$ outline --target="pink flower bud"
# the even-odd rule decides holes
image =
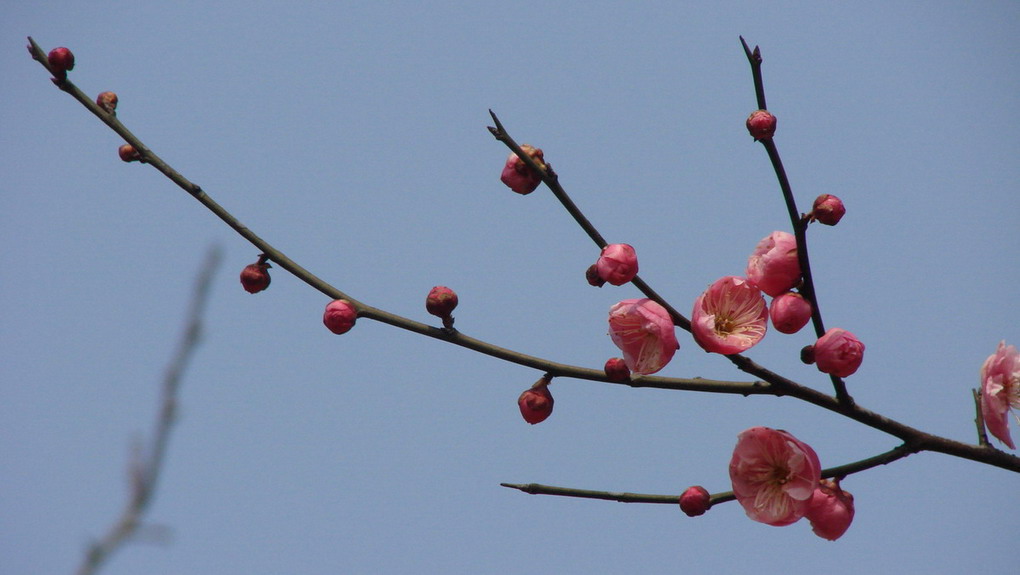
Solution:
[[[703,486],[693,486],[686,489],[679,499],[679,504],[682,511],[688,516],[693,517],[703,515],[710,507],[710,494]]]
[[[123,144],[118,149],[119,157],[125,162],[141,161],[141,155],[131,144]]]
[[[623,353],[627,367],[633,372],[640,374],[652,374],[662,369],[672,358],[679,346],[675,334],[674,324],[667,310],[650,298],[622,300],[610,308],[608,321],[611,339]]]
[[[610,381],[617,382],[623,382],[630,379],[630,370],[627,366],[625,360],[622,358],[611,358],[605,363],[604,370]]]
[[[47,58],[50,66],[58,77],[62,78],[66,78],[66,73],[74,68],[75,60],[73,53],[67,47],[58,47],[50,51]]]
[[[543,378],[537,382],[530,388],[526,390],[519,396],[518,403],[521,414],[525,421],[531,424],[537,424],[547,419],[551,414],[553,410],[554,399],[548,389],[549,379]]]
[[[762,291],[771,297],[775,297],[793,288],[800,282],[801,272],[798,260],[796,240],[792,234],[780,231],[775,231],[758,243],[754,251],[749,258],[746,270],[747,278]]]
[[[1005,345],[1005,341],[1000,341],[995,353],[987,358],[980,369],[981,390],[980,395],[980,407],[985,426],[990,433],[1012,449],[1016,448],[1009,431],[1009,417],[1011,410],[1020,409],[1020,353],[1014,345]]]
[[[816,366],[821,372],[840,377],[846,377],[856,372],[862,363],[865,346],[851,332],[838,328],[831,328],[813,345],[813,355]]]
[[[854,500],[852,494],[842,490],[837,482],[829,480],[821,480],[818,487],[814,492],[808,509],[805,516],[811,523],[813,532],[820,537],[832,541],[836,540],[844,534],[849,527],[854,517]]]
[[[327,304],[323,317],[323,324],[332,332],[338,335],[343,334],[351,330],[355,324],[357,317],[357,310],[351,302],[342,299],[338,299]]]
[[[453,322],[452,313],[458,304],[458,295],[451,289],[444,286],[435,286],[430,290],[425,303],[426,309],[429,313],[442,319],[445,328],[452,328]]]
[[[632,280],[638,274],[638,262],[634,248],[627,244],[610,244],[603,248],[600,256],[596,263],[598,275],[607,282],[616,286],[622,285]]]
[[[264,290],[270,285],[271,279],[268,270],[271,266],[268,262],[268,258],[262,253],[256,263],[250,264],[243,269],[240,275],[240,280],[243,287],[247,292],[253,294]]]
[[[524,195],[528,194],[534,191],[542,181],[542,175],[534,171],[515,154],[511,153],[508,158],[501,175],[501,181],[515,192]],[[547,168],[542,150],[525,144],[521,146],[522,150],[536,162],[543,169]]]
[[[118,103],[118,97],[114,92],[108,91],[104,91],[97,96],[96,103],[98,106],[108,113],[112,114],[114,113]]]
[[[770,317],[773,325],[780,333],[791,334],[796,333],[806,325],[811,318],[812,312],[812,305],[801,294],[794,292],[786,292],[774,298],[769,309]]]
[[[777,118],[766,110],[757,110],[750,115],[746,122],[746,126],[750,134],[755,141],[772,138],[776,130]]]
[[[734,276],[726,276],[716,281],[696,299],[691,317],[691,330],[695,340],[705,351],[723,354],[733,354],[743,352],[757,344],[766,335],[767,327],[768,309],[764,298],[758,289],[743,278]]]
[[[604,286],[606,282],[598,273],[597,264],[592,264],[586,271],[585,275],[587,281],[591,286],[596,287],[600,287]]]
[[[822,194],[815,199],[811,214],[811,218],[825,225],[833,226],[837,224],[844,215],[846,210],[840,198],[829,194]]]

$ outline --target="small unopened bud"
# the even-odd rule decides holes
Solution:
[[[797,332],[805,326],[811,318],[812,312],[812,305],[801,294],[794,292],[786,292],[774,298],[769,308],[770,318],[776,330],[785,334],[792,334]]]
[[[610,381],[617,382],[623,382],[629,380],[631,372],[623,358],[611,358],[605,363],[604,370]]]
[[[118,149],[119,157],[125,162],[141,161],[141,155],[131,144],[123,144]]]
[[[615,286],[620,286],[632,280],[638,274],[638,262],[634,248],[628,244],[609,244],[602,249],[600,256],[596,263],[598,275],[607,282]]]
[[[268,270],[271,266],[268,262],[268,257],[262,253],[256,263],[250,264],[243,269],[240,275],[240,280],[243,287],[247,292],[253,294],[264,290],[271,284],[271,279]]]
[[[510,153],[501,174],[501,181],[515,192],[524,195],[532,192],[542,183],[542,175],[532,169],[519,157],[514,153]],[[541,149],[526,144],[521,146],[522,150],[535,161],[540,168],[547,170],[547,166],[544,162],[544,155]]]
[[[73,53],[67,47],[58,47],[50,51],[47,58],[50,66],[58,77],[62,79],[66,78],[66,73],[74,68],[75,60]]]
[[[812,347],[814,360],[818,369],[824,373],[840,377],[847,377],[856,372],[862,363],[865,346],[853,333],[840,328],[830,328],[823,336],[818,339]]]
[[[454,320],[451,314],[458,304],[458,295],[451,289],[444,286],[435,286],[430,290],[425,303],[426,309],[429,313],[442,319],[444,327],[448,329],[452,328]]]
[[[815,363],[814,352],[814,345],[809,345],[802,348],[800,354],[800,358],[803,363],[809,365]]]
[[[688,516],[693,517],[703,515],[711,506],[709,492],[701,486],[693,486],[686,489],[679,499],[679,504],[682,511]]]
[[[825,225],[834,226],[839,222],[846,212],[845,207],[840,199],[836,196],[828,194],[822,194],[815,199],[810,217],[814,220]]]
[[[96,104],[105,111],[110,114],[114,114],[118,103],[118,97],[115,92],[105,91],[99,94],[96,99]]]
[[[339,335],[350,331],[356,322],[357,316],[357,311],[351,302],[341,299],[337,299],[327,304],[323,317],[323,323],[333,333]]]
[[[597,264],[592,264],[585,272],[586,279],[589,285],[596,287],[600,287],[604,286],[606,282],[598,273]]]
[[[810,522],[814,533],[820,537],[832,541],[836,540],[844,534],[851,524],[855,514],[854,501],[852,494],[842,490],[837,481],[822,479],[813,494],[805,516]]]
[[[750,134],[755,141],[772,138],[776,130],[777,118],[766,110],[757,110],[750,115],[746,122],[746,126]]]
[[[526,390],[519,396],[518,403],[521,414],[525,421],[531,424],[536,424],[542,422],[550,416],[553,410],[554,399],[548,389],[548,385],[551,380],[547,377],[543,377],[530,388]]]

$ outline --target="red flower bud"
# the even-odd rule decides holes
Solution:
[[[114,113],[118,103],[118,97],[114,92],[108,91],[104,91],[97,96],[96,103],[98,106],[108,113],[112,114]]]
[[[797,332],[806,325],[811,318],[812,312],[812,305],[801,294],[794,292],[786,292],[775,297],[770,306],[769,311],[771,320],[776,330],[785,334],[792,334]]]
[[[625,360],[617,357],[618,358],[611,358],[605,363],[604,370],[610,381],[617,382],[623,382],[630,379],[630,370],[627,366]]]
[[[521,414],[525,421],[531,424],[536,424],[542,422],[550,416],[553,410],[554,399],[548,389],[549,379],[543,378],[537,382],[530,388],[526,390],[519,396],[518,403]]]
[[[435,286],[430,290],[425,303],[426,309],[429,313],[442,319],[445,328],[452,328],[454,319],[451,315],[458,304],[458,295],[451,289],[444,286]]]
[[[746,122],[746,126],[751,136],[757,141],[759,140],[772,138],[776,130],[777,118],[766,110],[757,110],[750,115]]]
[[[534,191],[542,181],[541,175],[533,170],[519,157],[512,152],[508,157],[501,175],[501,181],[515,192],[524,195],[528,194]],[[544,162],[544,155],[541,149],[526,144],[521,146],[522,150],[536,162],[543,169],[548,168]]]
[[[845,208],[841,200],[836,196],[828,194],[822,194],[815,199],[810,217],[823,224],[832,226],[838,223],[845,213]]]
[[[701,486],[693,486],[686,489],[679,499],[679,504],[682,511],[688,516],[693,517],[703,515],[711,506],[709,492]]]
[[[326,306],[323,318],[324,325],[333,333],[339,335],[348,332],[355,324],[357,317],[357,309],[347,300],[338,299],[331,302]]]
[[[66,73],[74,68],[75,61],[73,53],[67,47],[58,47],[50,51],[47,58],[50,66],[58,77],[62,78],[66,78]]]
[[[832,541],[836,540],[844,534],[851,524],[855,513],[853,495],[842,490],[837,481],[822,479],[813,493],[808,510],[805,515],[811,523],[813,532],[820,537]]]
[[[597,263],[590,266],[585,273],[586,279],[589,284],[594,287],[603,287],[607,281],[602,278],[598,272]]]
[[[272,266],[267,262],[268,258],[262,253],[256,263],[250,264],[243,269],[240,275],[240,280],[243,287],[247,292],[253,294],[264,290],[270,285],[271,279],[267,269]]]
[[[119,147],[118,152],[121,159],[125,162],[141,161],[141,155],[131,144],[124,144]]]

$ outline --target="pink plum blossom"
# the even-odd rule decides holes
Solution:
[[[626,366],[633,372],[640,374],[650,374],[659,371],[671,360],[679,345],[675,335],[674,325],[668,311],[659,304],[648,298],[622,300],[609,309],[609,332],[613,342],[618,346],[623,353]]]
[[[603,248],[600,256],[596,263],[598,275],[607,282],[616,286],[622,285],[632,280],[638,274],[638,262],[634,248],[627,244],[610,244]]]
[[[789,525],[799,520],[807,512],[820,479],[821,466],[818,457],[812,448],[785,431],[762,427],[753,427],[740,433],[729,466],[729,472],[735,497],[751,519],[773,526]]]
[[[836,540],[844,534],[849,527],[854,517],[854,498],[851,494],[842,490],[836,481],[822,479],[814,492],[808,509],[805,516],[811,523],[813,532],[820,537],[832,541]]]
[[[771,297],[775,297],[794,288],[800,282],[801,272],[798,260],[796,241],[795,237],[787,232],[776,231],[760,241],[749,258],[746,270],[747,278],[762,291]]]
[[[733,354],[743,352],[758,343],[765,335],[767,328],[768,309],[765,301],[759,290],[744,278],[733,276],[726,276],[716,281],[695,300],[691,321],[693,338],[705,351],[724,354]]]
[[[338,335],[346,333],[352,329],[357,319],[357,310],[351,302],[342,299],[338,299],[331,302],[326,306],[323,317],[323,324],[332,332]]]
[[[769,309],[770,318],[776,330],[785,334],[792,334],[797,332],[805,326],[811,318],[812,312],[812,305],[801,294],[794,292],[786,292],[774,298]]]
[[[1020,355],[1014,345],[1006,346],[1005,342],[1001,340],[995,353],[988,357],[980,369],[981,387],[981,409],[983,420],[989,432],[1012,449],[1016,449],[1008,425],[1008,417],[1012,409],[1020,409]]]
[[[813,358],[818,369],[824,373],[840,377],[846,377],[856,372],[862,363],[865,346],[849,331],[838,328],[830,328],[813,346]]]
[[[532,170],[522,159],[512,152],[508,157],[501,175],[501,181],[515,192],[519,194],[525,195],[534,191],[542,181],[542,175]],[[544,155],[541,149],[526,144],[521,146],[522,150],[529,156],[541,167],[545,170]]]

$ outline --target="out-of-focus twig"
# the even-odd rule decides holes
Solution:
[[[143,516],[153,499],[165,456],[171,429],[176,419],[177,394],[183,374],[201,339],[202,320],[213,276],[222,258],[220,248],[213,246],[209,251],[196,279],[184,330],[175,353],[164,375],[158,416],[149,447],[136,448],[129,464],[130,494],[122,512],[101,540],[90,545],[76,573],[80,575],[90,575],[96,572],[125,541],[138,531]]]

